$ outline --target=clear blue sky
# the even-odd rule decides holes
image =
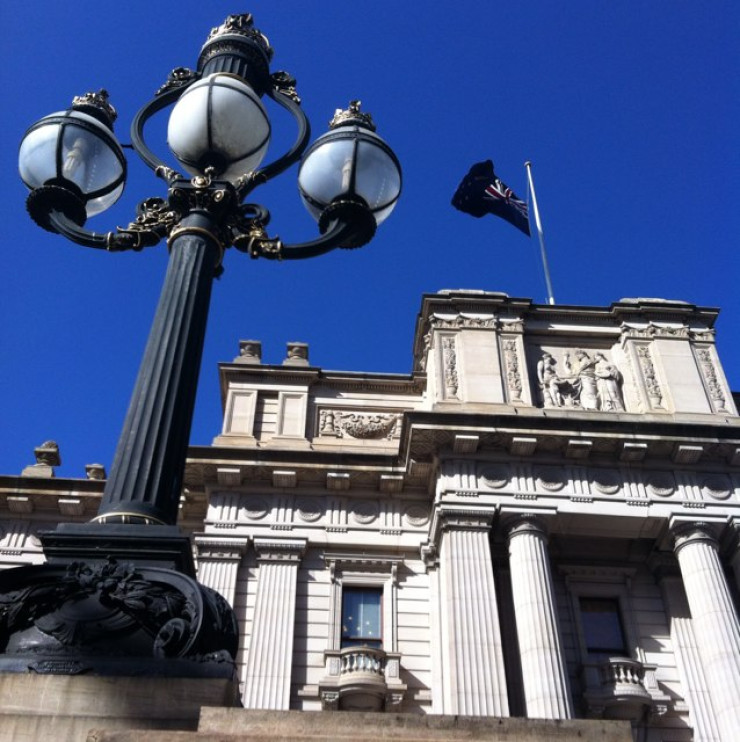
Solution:
[[[447,288],[480,288],[545,301],[537,244],[494,216],[478,220],[454,211],[448,202],[470,164],[491,157],[500,176],[520,195],[526,195],[524,161],[532,160],[558,303],[606,305],[623,297],[664,297],[721,307],[718,348],[732,387],[740,390],[738,239],[740,232],[740,5],[730,0],[472,2],[377,0],[371,3],[255,0],[242,8],[222,1],[28,2],[2,4],[3,144],[1,155],[3,198],[0,348],[0,472],[14,475],[33,460],[33,447],[50,438],[61,444],[61,476],[83,476],[86,462],[110,465],[166,267],[166,247],[113,256],[77,246],[37,229],[24,212],[25,191],[16,173],[17,146],[27,126],[45,114],[66,108],[74,95],[106,86],[120,114],[116,132],[125,143],[132,116],[177,65],[193,67],[208,31],[230,13],[250,11],[275,48],[273,68],[292,71],[317,136],[337,106],[360,97],[404,165],[402,201],[370,246],[301,263],[256,262],[233,250],[226,253],[225,273],[214,288],[192,443],[208,444],[219,431],[222,416],[216,365],[237,355],[239,339],[261,339],[266,363],[281,363],[287,341],[309,342],[311,362],[326,369],[410,372],[412,332],[422,293]],[[314,237],[317,229],[298,199],[294,169],[255,195],[273,212],[271,231],[290,243]],[[163,185],[137,160],[130,160],[130,180],[118,206],[88,223],[99,232],[129,222],[139,199],[164,195]],[[291,121],[276,111],[274,128],[292,137]]]

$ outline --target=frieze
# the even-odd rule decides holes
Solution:
[[[569,408],[598,411],[625,411],[622,392],[623,378],[621,372],[607,358],[604,353],[597,351],[590,354],[585,350],[578,348],[565,351],[559,363],[549,351],[544,351],[537,365],[537,377],[539,382],[542,404],[546,407]]]
[[[501,318],[500,328],[502,332],[520,333],[524,333],[524,322],[519,319],[509,320]]]
[[[728,477],[724,475],[716,474],[704,478],[701,485],[703,494],[717,500],[725,500],[729,498],[732,492],[732,486]]]
[[[318,521],[324,515],[324,509],[320,500],[316,498],[301,498],[296,505],[296,512],[299,518],[304,521],[310,523]]]
[[[676,325],[658,324],[651,322],[639,324],[623,323],[620,327],[623,337],[652,339],[657,338],[684,339],[689,339],[691,332],[688,326],[684,325]]]
[[[260,497],[250,497],[244,499],[242,505],[239,509],[239,514],[245,518],[251,520],[258,520],[265,517],[269,510],[269,505],[266,500]]]
[[[358,523],[364,525],[372,523],[378,519],[379,515],[379,507],[376,502],[366,501],[363,501],[352,504],[351,513],[353,520]]]
[[[319,435],[341,438],[347,436],[357,439],[390,439],[399,437],[402,415],[398,413],[385,413],[348,411],[335,409],[324,409],[320,411],[319,424]]]
[[[593,470],[589,473],[595,489],[599,492],[603,494],[611,495],[615,494],[620,490],[622,481],[621,478],[617,472],[608,470]]]
[[[426,525],[429,521],[430,517],[428,508],[421,505],[411,505],[404,511],[404,516],[409,525],[416,527],[421,527]]]
[[[556,492],[562,490],[565,485],[565,477],[562,471],[555,467],[540,467],[535,472],[537,483],[542,488],[551,492]]]
[[[484,484],[494,489],[499,489],[505,487],[509,482],[510,478],[508,468],[503,465],[498,465],[494,466],[489,466],[482,468],[479,475]]]
[[[496,317],[492,315],[480,315],[460,313],[456,315],[443,315],[435,314],[430,318],[429,322],[431,329],[495,329],[498,323]]]
[[[676,490],[676,485],[674,475],[670,472],[653,472],[647,476],[647,489],[649,493],[661,497],[670,497]]]

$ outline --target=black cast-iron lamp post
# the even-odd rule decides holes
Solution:
[[[65,598],[64,620],[70,623],[76,605],[78,625],[99,626],[106,611],[122,612],[153,636],[156,656],[191,657],[196,649],[236,649],[202,637],[195,624],[222,625],[221,635],[233,634],[233,618],[198,618],[161,612],[160,619],[141,618],[123,595],[135,579],[186,595],[185,605],[209,592],[194,581],[190,543],[175,526],[177,516],[213,278],[221,272],[225,249],[232,246],[254,258],[295,259],[314,257],[338,247],[353,248],[366,244],[394,207],[401,190],[401,170],[395,154],[374,131],[374,124],[356,100],[334,116],[329,131],[309,147],[310,128],[290,74],[269,71],[273,51],[266,37],[253,26],[251,14],[234,15],[212,31],[200,53],[196,71],[177,67],[151,101],[138,111],[131,125],[132,148],[167,186],[167,198],[151,197],[139,203],[137,217],[129,226],[102,234],[86,229],[86,220],[110,207],[123,192],[127,164],[112,129],[116,114],[105,91],[75,98],[72,109],[43,118],[29,129],[20,146],[19,171],[30,191],[26,208],[39,225],[83,245],[110,251],[139,250],[167,239],[170,257],[162,293],[97,517],[92,524],[64,524],[41,537],[49,566],[8,570],[0,580],[0,613],[12,604],[18,631],[32,625],[46,637],[38,606],[18,607],[16,594],[30,579],[42,593],[53,580],[66,579],[89,598]],[[297,181],[302,200],[319,225],[319,238],[292,246],[268,235],[269,211],[261,205],[245,201],[254,189],[301,160]],[[266,96],[293,115],[299,132],[291,149],[263,167],[272,125],[261,100]],[[182,176],[151,151],[144,138],[145,125],[152,116],[173,103],[166,137],[173,156],[189,176]],[[7,629],[0,643],[23,654]],[[191,580],[190,593],[182,587],[181,580]]]

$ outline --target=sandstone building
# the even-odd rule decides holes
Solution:
[[[192,534],[200,582],[218,590],[235,608],[242,632],[239,662],[241,701],[247,709],[339,712],[349,710],[542,719],[622,719],[630,721],[636,738],[645,742],[734,741],[740,732],[740,628],[737,615],[740,572],[740,418],[715,348],[716,310],[673,301],[626,298],[607,307],[547,306],[489,291],[444,291],[424,296],[416,327],[411,374],[331,372],[311,364],[307,345],[289,342],[286,360],[278,366],[262,363],[260,342],[243,340],[236,360],[220,365],[224,426],[211,445],[191,447],[181,505],[181,526]],[[55,479],[53,455],[41,448],[38,463],[19,477],[0,477],[0,559],[4,568],[43,560],[35,533],[62,520],[88,520],[95,514],[101,481]]]

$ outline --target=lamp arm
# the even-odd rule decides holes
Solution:
[[[308,119],[300,105],[300,100],[292,88],[281,88],[277,85],[266,92],[270,98],[293,115],[297,123],[298,133],[294,143],[290,150],[273,162],[245,177],[243,181],[237,184],[237,192],[240,202],[258,186],[279,175],[300,159],[308,144],[311,135],[310,124]]]
[[[158,236],[127,231],[99,233],[88,230],[78,225],[61,211],[53,209],[47,215],[47,229],[60,234],[70,240],[82,246],[105,250],[111,252],[119,252],[129,250],[140,250],[144,247],[153,245],[160,240]]]
[[[345,246],[357,236],[357,227],[349,223],[336,220],[322,236],[312,241],[290,245],[283,244],[279,239],[255,239],[246,251],[253,257],[262,257],[274,260],[292,260],[313,258],[327,253],[336,248]]]
[[[164,177],[168,182],[175,178],[180,176],[155,154],[151,150],[145,142],[144,133],[144,126],[152,116],[177,100],[187,86],[183,84],[172,87],[165,86],[147,103],[139,109],[132,122],[130,132],[133,148],[146,165],[160,177]]]

